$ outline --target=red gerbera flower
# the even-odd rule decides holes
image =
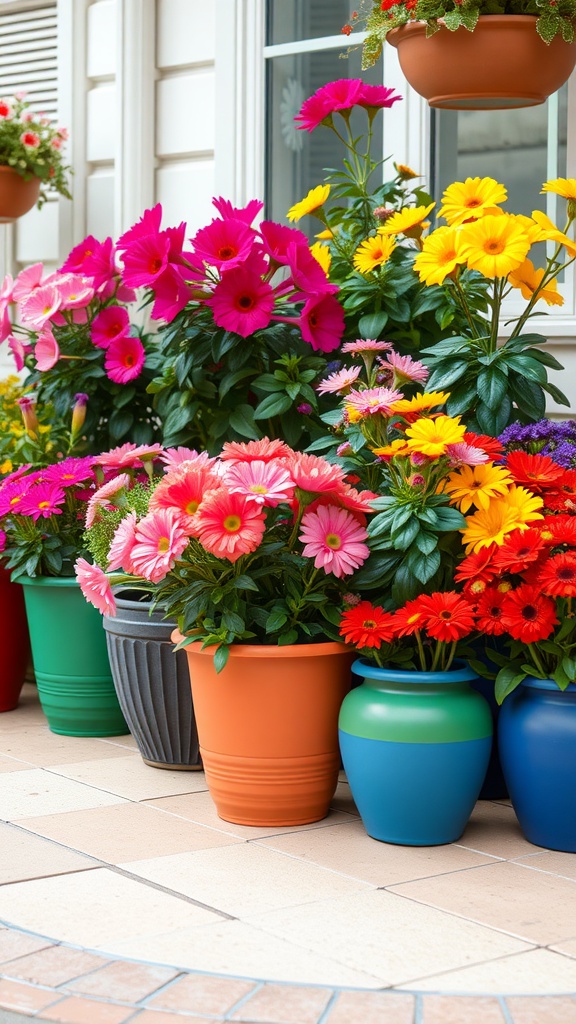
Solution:
[[[471,554],[464,558],[455,571],[454,579],[457,582],[479,578],[487,582],[496,575],[496,571],[492,563],[495,552],[498,550],[497,545],[493,544]]]
[[[421,629],[424,624],[424,614],[421,608],[420,599],[415,599],[408,602],[394,613],[394,632],[396,637],[402,637],[408,635],[412,635],[416,632]]]
[[[503,453],[504,449],[502,444],[495,438],[482,434],[478,434],[468,430],[464,435],[464,441],[468,444],[481,449],[492,459],[495,459]]]
[[[547,516],[539,532],[543,537],[544,543],[554,546],[565,544],[571,545],[576,547],[576,516],[569,513],[558,513],[560,514]]]
[[[537,454],[531,454],[521,451],[514,451],[507,456],[506,466],[515,479],[516,483],[527,487],[535,493],[540,494],[561,479],[564,473],[563,469],[548,456]]]
[[[379,606],[374,606],[368,601],[361,601],[359,604],[343,613],[340,625],[340,632],[346,643],[350,643],[359,648],[380,648],[381,644],[390,642],[394,638],[393,616]]]
[[[476,609],[476,625],[478,630],[487,635],[500,635],[504,633],[505,628],[502,622],[502,604],[507,596],[495,588],[487,588],[483,595],[479,599]]]
[[[550,489],[545,491],[543,495],[545,508],[554,511],[565,512],[571,510],[576,510],[576,469],[563,470],[561,476]]]
[[[539,587],[523,584],[516,589],[507,593],[502,603],[502,623],[506,632],[512,637],[525,643],[533,643],[549,637],[558,621],[556,614],[555,602],[549,597],[543,595]]]
[[[525,530],[516,530],[507,536],[504,543],[494,554],[493,561],[495,568],[502,572],[521,573],[531,564],[537,561],[545,546],[539,531],[533,528]]]
[[[576,552],[562,552],[549,558],[541,569],[539,577],[540,588],[542,593],[552,597],[576,597]]]
[[[454,642],[469,634],[475,626],[474,615],[470,604],[454,591],[448,592],[436,592],[430,595],[423,595],[418,599],[425,619],[425,626],[428,636],[443,642]]]

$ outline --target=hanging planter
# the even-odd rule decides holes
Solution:
[[[535,15],[481,15],[473,31],[460,27],[455,31],[448,30],[439,19],[440,29],[431,36],[426,35],[426,22],[416,22],[397,27],[387,33],[386,40],[397,48],[400,66],[408,82],[432,107],[450,109],[496,109],[525,107],[541,104],[567,81],[576,64],[576,41],[567,44],[559,34],[547,45],[536,31]]]
[[[41,180],[37,177],[31,177],[26,180],[11,167],[4,165],[0,165],[0,223],[11,223],[31,210],[39,199]]]

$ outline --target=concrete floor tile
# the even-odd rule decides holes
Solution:
[[[22,957],[41,949],[52,948],[53,944],[51,940],[27,934],[11,928],[0,927],[0,965],[13,960],[18,957]]]
[[[538,848],[526,840],[522,833],[514,811],[510,804],[480,800],[476,805],[463,835],[456,845],[504,859],[512,859],[536,852]]]
[[[507,1024],[501,1005],[497,999],[488,997],[478,998],[461,996],[427,995],[423,997],[421,1016],[421,1024],[468,1024]]]
[[[98,864],[95,860],[81,855],[24,831],[21,827],[0,822],[0,885],[10,882],[79,870],[86,870]]]
[[[80,950],[60,945],[56,945],[29,954],[2,965],[2,972],[6,977],[55,988],[96,969],[107,962],[102,957]]]
[[[506,1000],[506,1005],[514,1024],[571,1024],[576,1021],[576,996],[570,997],[554,997],[542,998],[531,996],[533,997],[512,997]]]
[[[122,1002],[140,1002],[177,977],[178,970],[170,968],[124,961],[109,962],[100,960],[99,968],[77,979],[66,986],[68,990],[79,994]]]
[[[469,995],[504,995],[521,994],[546,995],[573,994],[576,987],[576,969],[573,961],[568,958],[544,949],[536,949],[511,956],[507,956],[456,971],[447,971],[424,977],[405,986],[412,991],[461,993]],[[544,1020],[537,1024],[548,1024]]]
[[[240,1001],[257,988],[257,983],[236,978],[217,977],[200,974],[191,974],[183,976],[167,987],[162,992],[148,1000],[147,1006],[151,1009],[170,1010],[215,1016],[224,1016]]]
[[[31,763],[23,760],[18,760],[8,755],[0,754],[0,773],[20,771],[30,769]]]
[[[208,790],[184,797],[176,796],[163,799],[150,801],[153,805],[169,812],[247,840],[263,838],[269,836],[319,828],[342,822],[348,822],[352,819],[349,813],[337,810],[330,811],[324,819],[307,825],[272,827],[254,827],[239,825],[225,821],[218,816],[214,803]]]
[[[36,1013],[58,1000],[58,995],[45,989],[40,989],[30,985],[14,981],[0,979],[0,1007],[22,1013]]]
[[[570,957],[576,959],[576,936],[574,938],[557,943],[552,944],[548,947],[553,951],[558,952]],[[575,985],[575,992],[576,990],[576,983]]]
[[[38,1019],[45,1019],[58,1022],[62,1024],[121,1024],[133,1015],[133,1008],[121,1006],[74,997],[70,997],[47,1009],[42,1013],[38,1015]]]
[[[328,1005],[333,993],[331,989],[316,987],[295,986],[291,987],[268,984],[261,988],[245,1002],[241,1008],[231,1014],[230,1020],[234,1021],[253,1022],[257,1024],[317,1024]]]
[[[565,853],[557,851],[543,851],[529,856],[525,856],[515,859],[515,863],[519,863],[536,870],[544,871],[565,878],[576,880],[576,856],[572,853]]]
[[[38,768],[25,771],[0,775],[0,804],[3,820],[14,821],[36,815],[49,816],[57,813],[88,808],[101,807],[120,802],[120,798],[91,787],[61,777]]]
[[[213,1024],[217,1023],[217,1018],[201,1018],[196,1016],[192,1017],[186,1014],[165,1012],[161,1011],[145,1010],[138,1013],[130,1020],[130,1024]]]
[[[493,930],[426,906],[417,904],[384,890],[375,890],[342,898],[255,915],[245,922],[295,944],[372,975],[380,980],[380,985],[408,986],[412,979],[447,969],[448,964],[455,969],[529,948],[528,944]]]
[[[574,936],[575,926],[576,887],[573,881],[532,870],[516,863],[496,862],[489,865],[391,887],[391,891],[430,906],[435,907],[516,936],[539,945],[548,945]]]
[[[337,994],[334,1002],[327,1013],[326,1024],[413,1024],[415,1011],[415,996],[385,992],[371,993],[373,992],[344,991]]]
[[[319,830],[302,831],[256,841],[255,845],[277,850],[301,859],[381,887],[387,886],[403,881],[422,878],[491,862],[492,858],[456,846],[434,847],[402,847],[379,842],[369,837],[360,821],[339,824]]]
[[[180,852],[239,843],[237,838],[161,811],[147,804],[120,802],[107,807],[20,819],[18,823],[21,827],[84,853],[88,853],[106,862],[115,864],[140,858],[144,852],[150,857],[159,857]]]
[[[123,798],[135,801],[141,801],[181,794],[187,794],[206,789],[204,773],[163,769],[158,769],[145,764],[140,754],[124,752],[125,756],[87,761],[57,766],[51,766],[53,771],[61,776],[86,784]]]
[[[14,725],[9,729],[5,729],[3,720],[0,735],[0,753],[27,761],[37,767],[78,762],[84,760],[113,759],[127,756],[126,746],[108,744],[100,738],[62,736],[51,732],[46,724]]]
[[[114,942],[155,934],[161,928],[167,931],[188,926],[198,926],[221,919],[204,909],[106,869],[90,871],[7,885],[2,888],[2,913],[4,918],[19,928],[55,937],[64,942],[98,951],[113,951]]]
[[[310,904],[369,889],[368,884],[266,848],[245,843],[231,845],[188,853],[122,863],[124,867],[132,873],[182,893],[214,908],[238,918],[296,904]]]

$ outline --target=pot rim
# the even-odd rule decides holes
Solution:
[[[468,682],[478,678],[476,674],[471,667],[461,660],[457,660],[453,663],[454,667],[446,671],[424,672],[417,670],[411,671],[381,668],[363,658],[359,658],[352,664],[352,671],[367,678],[390,682],[426,685],[444,683],[451,683]]]
[[[533,676],[528,676],[522,681],[521,685],[531,689],[538,689],[552,691],[561,696],[565,693],[576,693],[576,683],[570,683],[565,690],[561,690],[554,680],[550,679],[543,679]]]
[[[325,642],[306,644],[295,644],[282,646],[274,645],[231,644],[229,649],[230,657],[241,658],[259,657],[284,658],[309,656],[314,657],[329,654],[349,654],[353,653],[346,644],[335,641],[325,641]],[[215,650],[215,645],[202,650],[199,645],[194,645],[192,653],[213,657]],[[185,637],[176,629],[171,633],[171,638],[174,643],[178,643]],[[192,645],[188,645],[184,650],[190,652]]]
[[[76,576],[41,576],[31,577],[24,574],[14,578],[13,582],[23,585],[68,587],[73,586],[79,586]]]

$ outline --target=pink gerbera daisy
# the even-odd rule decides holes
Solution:
[[[303,516],[299,540],[305,545],[303,552],[304,557],[314,558],[314,567],[323,569],[327,573],[331,573],[337,577],[353,573],[366,559],[370,553],[368,547],[364,542],[368,536],[366,529],[361,525],[353,514],[344,509],[333,506],[320,506],[314,511],[309,511]]]
[[[288,251],[290,246],[294,244],[308,248],[309,244],[307,236],[298,229],[277,223],[273,221],[264,221],[258,226],[262,241],[262,246],[267,255],[276,262],[282,265],[288,263]]]
[[[260,439],[247,442],[228,442],[224,443],[220,457],[222,461],[245,462],[255,460],[267,462],[277,459],[287,458],[294,454],[291,448],[284,442],[278,439],[270,440],[267,436]]]
[[[452,469],[463,465],[473,466],[482,464],[490,461],[489,455],[482,449],[463,441],[461,442],[448,445],[446,453],[449,459],[449,464]]]
[[[231,464],[225,476],[225,484],[231,493],[238,493],[244,495],[248,500],[275,508],[279,503],[292,500],[294,493],[294,482],[285,466],[259,460]]]
[[[60,351],[59,346],[50,327],[45,327],[38,336],[34,350],[34,357],[36,361],[36,368],[40,371],[44,372],[52,368],[58,361],[60,357]]]
[[[188,529],[192,527],[191,519],[197,511],[203,499],[209,491],[218,489],[221,485],[219,477],[214,474],[206,463],[188,463],[168,473],[160,482],[151,496],[149,503],[150,510],[161,508],[171,508],[179,512],[185,519]]]
[[[105,364],[105,371],[110,380],[122,384],[126,384],[139,376],[145,363],[145,350],[139,338],[130,336],[120,336],[110,343],[106,351]]]
[[[392,367],[394,372],[393,382],[393,386],[396,387],[408,382],[418,382],[423,383],[428,379],[429,373],[429,369],[421,362],[414,360],[411,356],[407,355],[402,356],[392,350],[388,353],[387,358],[383,365],[388,365]]]
[[[54,482],[48,481],[37,483],[29,489],[18,506],[18,513],[25,516],[30,516],[35,522],[40,518],[48,518],[54,514],[62,514],[62,506],[66,499],[65,491]]]
[[[196,255],[207,264],[215,267],[219,270],[229,270],[242,264],[251,252],[255,237],[255,231],[241,220],[227,219],[213,219],[209,225],[198,230],[192,241]]]
[[[165,577],[186,547],[189,541],[189,535],[183,524],[182,517],[174,509],[156,509],[147,515],[137,524],[135,532],[135,542],[129,554],[135,573],[156,584]]]
[[[262,279],[260,275],[246,266],[240,266],[225,273],[215,288],[213,298],[206,300],[206,305],[211,306],[216,325],[245,337],[249,337],[256,331],[268,326],[274,306],[274,292],[270,285]]]
[[[144,287],[151,287],[166,269],[168,265],[168,255],[171,241],[165,232],[146,235],[132,243],[123,255],[123,267],[122,276],[124,283],[133,288]]]
[[[184,463],[194,462],[195,464],[214,465],[215,459],[209,456],[207,452],[203,451],[200,453],[194,449],[190,449],[184,446],[174,448],[169,448],[160,454],[160,461],[164,463],[166,472],[175,469]]]
[[[103,308],[96,316],[90,325],[90,335],[93,345],[106,350],[114,340],[125,337],[130,333],[130,321],[128,313],[125,307],[114,305]]]
[[[94,478],[93,466],[94,460],[92,456],[84,457],[70,457],[58,463],[54,463],[43,470],[43,478],[48,481],[54,482],[60,484],[64,487],[78,485]]]
[[[320,382],[316,389],[320,394],[346,392],[354,383],[362,371],[360,366],[355,366],[349,368],[345,367],[338,371],[331,374]]]
[[[137,574],[131,559],[131,552],[136,540],[137,515],[135,511],[131,511],[122,519],[113,536],[108,553],[107,571],[113,571],[121,568],[128,574]]]
[[[214,197],[211,202],[222,218],[238,220],[250,225],[258,214],[262,209],[264,205],[263,201],[255,199],[250,200],[245,206],[240,208],[234,207],[230,201],[220,197]]]
[[[98,609],[102,614],[112,617],[116,615],[116,606],[110,582],[107,576],[99,566],[92,565],[82,558],[78,558],[75,564],[75,574],[84,598]]]
[[[119,492],[130,485],[130,477],[126,472],[105,483],[94,493],[88,502],[86,512],[85,525],[88,530],[95,522],[99,508],[110,508],[115,504],[110,500],[119,494]]]
[[[340,486],[344,480],[344,470],[339,466],[328,463],[325,459],[311,454],[301,454],[297,453],[294,458],[290,460],[289,467],[292,478],[299,490],[315,494],[330,491]]]
[[[346,404],[362,415],[380,414],[391,415],[392,411],[391,407],[392,403],[404,397],[401,392],[387,388],[381,387],[376,388],[368,388],[362,391],[352,390],[346,397]]]
[[[392,346],[389,342],[370,339],[357,339],[356,341],[345,343],[342,347],[343,354],[360,355],[365,352],[375,352],[388,351],[392,350]]]
[[[241,556],[257,549],[261,542],[265,528],[265,516],[257,504],[238,494],[231,494],[224,487],[210,493],[203,502],[196,516],[196,526],[200,542],[205,549],[217,557],[236,562]]]
[[[339,346],[344,330],[344,313],[340,304],[333,295],[325,295],[321,297],[314,296],[306,301],[302,310],[299,324],[303,339],[311,345],[313,349],[328,352],[333,350]]]

